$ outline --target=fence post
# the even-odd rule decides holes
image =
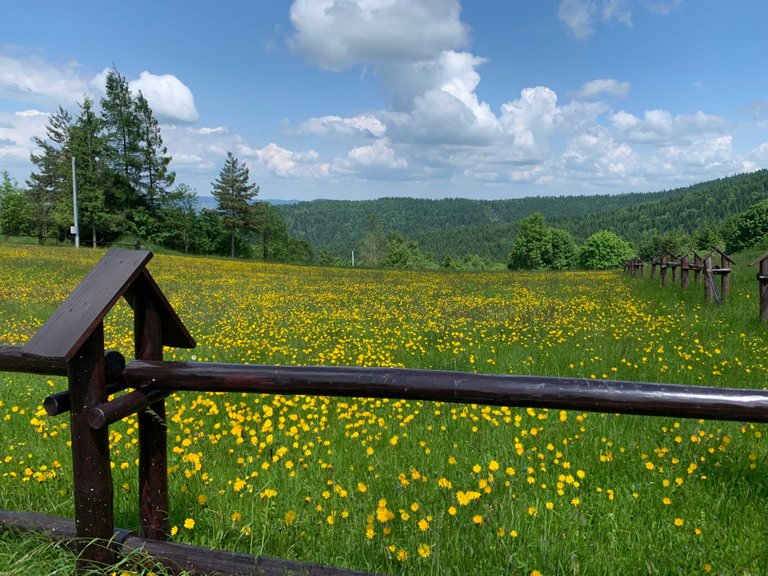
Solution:
[[[662,288],[666,287],[666,280],[668,264],[667,263],[667,256],[663,256],[660,261],[660,268],[661,284]]]
[[[168,536],[169,503],[167,465],[167,431],[165,401],[161,399],[138,412],[139,450],[139,507],[141,531],[144,537],[157,540],[166,540]],[[149,291],[138,291],[134,303],[134,322],[135,358],[142,360],[163,360],[163,349],[162,319],[159,304]]]
[[[759,286],[760,315],[761,321],[768,321],[768,257],[764,257],[760,262],[758,278]]]
[[[698,254],[694,253],[694,281],[698,284],[703,268],[703,262],[701,258]]]
[[[714,280],[712,272],[712,257],[710,252],[704,259],[704,280],[705,298],[706,302],[711,304],[714,299]]]
[[[721,274],[721,304],[727,302],[729,294],[730,282],[731,265],[733,262],[727,255],[720,251],[721,259],[721,263],[720,267],[722,271]]]
[[[680,260],[681,270],[681,286],[683,290],[687,290],[688,282],[689,264],[688,255],[686,254],[681,256]]]
[[[110,463],[108,427],[98,430],[92,429],[88,422],[88,414],[91,408],[107,401],[107,395],[104,368],[103,324],[99,323],[68,364],[69,391],[71,400],[70,422],[74,485],[75,517],[78,553],[77,568],[80,573],[114,564],[117,559],[109,542],[113,534],[113,487]]]
[[[675,255],[670,256],[670,260],[671,259],[668,265],[670,265],[672,269],[671,280],[673,285],[676,281],[676,272],[678,264],[678,263],[675,259]]]

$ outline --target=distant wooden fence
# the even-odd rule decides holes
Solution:
[[[262,366],[162,361],[164,346],[192,348],[195,342],[147,270],[150,251],[110,250],[25,346],[0,346],[0,370],[68,376],[68,390],[45,398],[44,407],[53,416],[69,411],[74,484],[75,522],[34,513],[0,512],[0,527],[22,530],[42,530],[73,544],[78,554],[78,570],[84,572],[113,564],[119,556],[141,549],[170,570],[193,573],[282,575],[287,574],[350,575],[363,573],[291,561],[217,551],[167,542],[169,509],[165,396],[183,390],[394,398],[526,407],[534,407],[704,419],[768,423],[768,391],[588,379],[470,374],[458,372],[379,368]],[[108,436],[109,425],[133,413],[138,413],[139,445],[139,534],[113,528],[113,493]],[[126,365],[120,353],[104,351],[103,318],[122,296],[134,310],[134,360]],[[132,390],[110,401],[107,396],[128,388]]]
[[[704,279],[704,292],[705,300],[709,303],[723,304],[727,302],[730,292],[730,276],[734,262],[732,258],[717,248],[713,249],[703,257],[697,253],[676,255],[669,252],[651,257],[651,279],[655,277],[657,266],[660,272],[660,280],[662,288],[666,287],[668,282],[667,276],[671,270],[671,284],[677,283],[677,270],[680,269],[680,284],[682,289],[687,290],[689,283],[689,272],[694,271],[694,280],[697,285],[702,275]],[[624,266],[625,272],[633,277],[637,275],[637,269],[642,276],[642,261],[638,258],[634,258],[625,262]],[[768,319],[768,286],[765,290],[765,297],[762,296],[763,292],[761,283],[761,303],[761,318]],[[768,284],[768,253],[762,257],[767,263],[760,265],[765,269],[765,273],[758,274],[758,280],[762,283],[761,277],[765,276],[766,287]],[[715,266],[713,259],[719,255],[719,266]],[[715,279],[719,277],[719,282]]]

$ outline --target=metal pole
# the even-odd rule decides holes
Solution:
[[[73,230],[75,242],[75,247],[79,249],[80,243],[78,214],[77,195],[76,174],[76,170],[75,166],[76,162],[74,155],[72,158],[72,169],[73,191],[73,200],[74,222]]]
[[[351,254],[352,258],[352,267],[356,266],[355,265],[355,254],[354,249]]]

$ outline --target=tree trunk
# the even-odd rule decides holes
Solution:
[[[97,248],[97,239],[95,222],[93,222],[92,225],[92,246],[94,249]]]
[[[263,257],[263,261],[267,262],[268,256],[268,234],[266,230],[265,230],[262,235]]]
[[[232,228],[231,243],[231,257],[234,258],[235,256],[235,244],[236,228],[234,227]]]

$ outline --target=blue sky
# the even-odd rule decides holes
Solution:
[[[228,149],[246,163],[264,198],[301,199],[325,198],[352,199],[393,196],[493,198],[660,190],[768,167],[768,3],[763,0],[567,0],[490,2],[479,0],[327,0],[199,2],[134,0],[130,2],[4,0],[0,28],[0,167],[22,182],[29,176],[33,136],[43,136],[48,114],[61,105],[74,113],[84,94],[101,97],[105,70],[115,66],[147,99],[160,120],[177,178],[207,196]]]

